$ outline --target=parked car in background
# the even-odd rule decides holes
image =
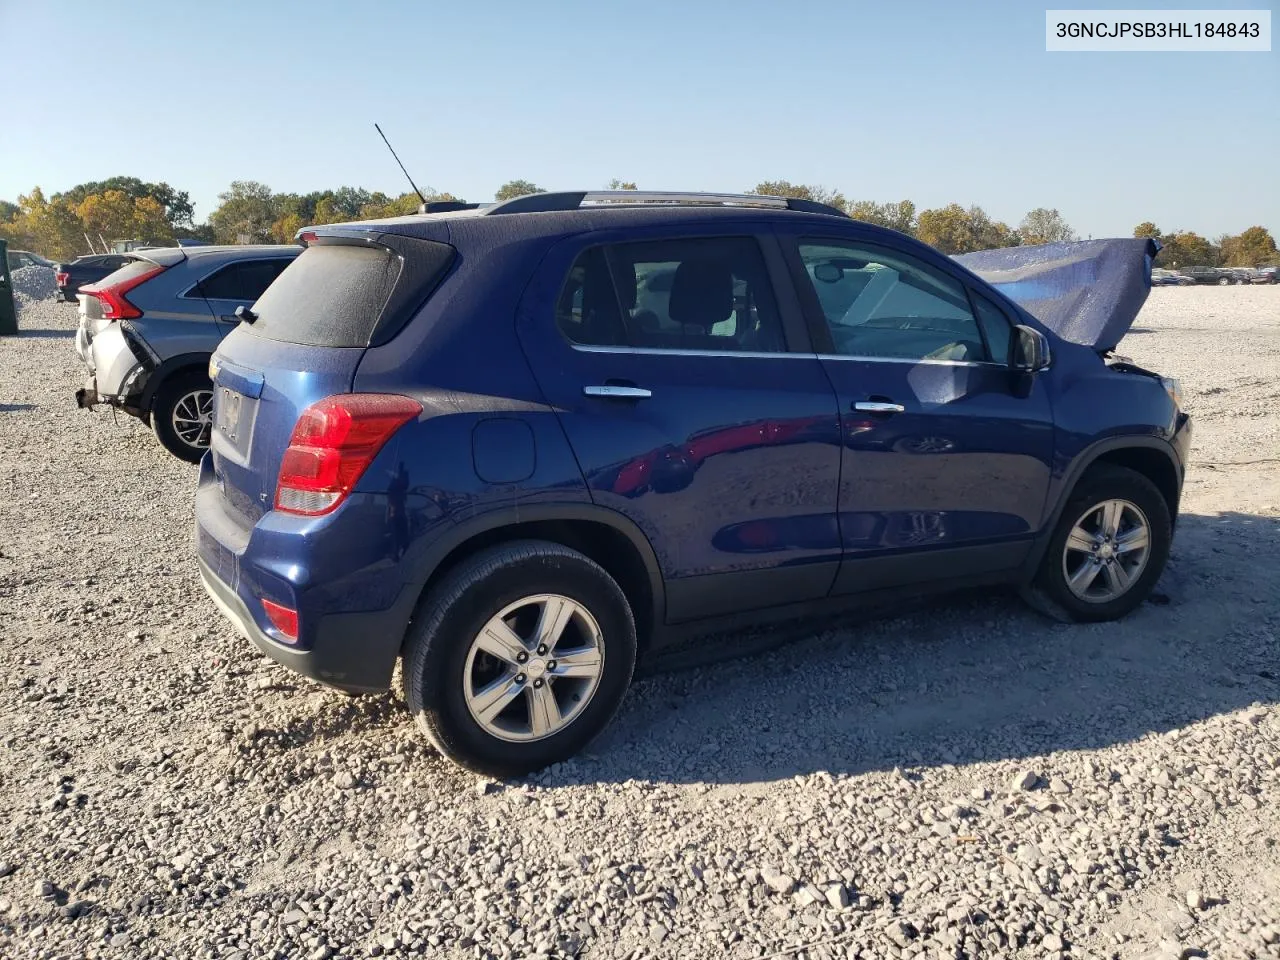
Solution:
[[[302,250],[298,245],[212,246],[134,250],[127,265],[80,290],[80,321],[75,347],[88,368],[88,381],[76,394],[78,405],[86,408],[103,402],[149,423],[162,445],[178,458],[197,463],[209,444],[212,396],[208,372],[209,357],[223,337],[241,322],[237,308],[249,308]]]
[[[13,271],[27,266],[39,266],[51,268],[55,265],[43,257],[30,251],[12,249],[7,251],[7,259],[9,270]]]
[[[1187,286],[1194,285],[1196,281],[1191,277],[1169,270],[1156,268],[1152,270],[1152,286]]]
[[[110,254],[93,254],[80,256],[69,262],[53,264],[57,291],[56,299],[60,302],[77,303],[77,295],[81,287],[101,280],[134,259],[132,255]]]
[[[1251,283],[1258,284],[1275,284],[1280,282],[1280,269],[1275,266],[1254,267],[1250,279]]]
[[[627,192],[536,194],[481,208],[306,229],[304,251],[213,353],[214,431],[196,491],[196,548],[204,586],[225,615],[265,653],[302,674],[352,692],[386,690],[399,660],[406,703],[427,737],[448,758],[489,775],[517,775],[573,756],[610,721],[627,690],[638,655],[685,635],[982,583],[1018,584],[1037,607],[1067,621],[1107,621],[1127,614],[1147,598],[1168,558],[1191,435],[1177,383],[1113,356],[1147,295],[1154,242],[1141,238],[1022,248],[952,259],[903,234],[852,220],[834,208],[792,198]],[[1013,297],[1038,297],[1039,319]]]
[[[1190,278],[1195,284],[1206,285],[1204,284],[1229,285],[1233,279],[1220,268],[1205,266],[1190,266],[1179,269],[1179,273]]]

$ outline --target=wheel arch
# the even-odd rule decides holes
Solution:
[[[632,521],[617,512],[591,504],[549,504],[505,508],[463,521],[433,545],[423,565],[420,593],[425,594],[453,568],[480,550],[509,541],[535,539],[558,543],[584,554],[609,573],[625,593],[635,618],[638,647],[643,654],[665,621],[665,589],[657,557],[647,537]]]
[[[149,422],[155,395],[163,383],[176,374],[182,373],[192,369],[202,369],[207,371],[212,352],[191,352],[172,357],[159,364],[148,377],[140,398],[139,407]]]
[[[1143,475],[1157,487],[1168,505],[1171,523],[1175,528],[1180,500],[1182,467],[1172,446],[1161,438],[1148,436],[1121,436],[1108,438],[1097,442],[1078,455],[1068,471],[1057,500],[1029,554],[1024,571],[1024,579],[1029,580],[1035,576],[1063,510],[1084,474],[1096,464],[1107,463],[1128,468]]]

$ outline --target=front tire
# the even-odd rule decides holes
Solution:
[[[1133,470],[1109,464],[1098,464],[1088,469],[1071,494],[1026,597],[1032,606],[1058,619],[1076,622],[1111,621],[1125,616],[1147,599],[1164,569],[1172,544],[1172,519],[1165,498],[1150,480]]]
[[[209,446],[212,423],[212,385],[207,375],[198,369],[177,373],[165,380],[156,391],[151,410],[151,422],[156,437],[168,452],[189,463],[198,463]]]
[[[404,697],[420,729],[445,757],[480,774],[504,778],[524,775],[575,755],[602,731],[618,710],[634,672],[637,645],[633,614],[622,590],[603,568],[582,554],[557,543],[531,540],[501,544],[478,552],[449,573],[421,602],[406,640],[402,678]]]

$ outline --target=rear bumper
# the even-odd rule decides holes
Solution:
[[[370,582],[342,582],[324,560],[322,542],[337,544],[332,551],[337,562],[359,553],[353,529],[318,529],[303,518],[291,518],[269,512],[253,528],[242,528],[229,515],[208,455],[204,456],[196,499],[196,548],[201,578],[207,593],[235,628],[269,657],[301,675],[349,692],[378,692],[388,689],[410,617],[422,590],[409,585],[388,588],[396,573],[385,566],[375,572],[384,589],[372,590]],[[300,631],[297,644],[276,635],[260,603],[264,597],[298,611]],[[384,609],[351,609],[380,604]]]
[[[321,620],[315,632],[315,641],[309,650],[291,647],[275,641],[260,628],[244,599],[229,585],[219,578],[202,558],[197,558],[203,586],[214,603],[240,634],[251,640],[261,652],[294,672],[333,687],[355,693],[381,692],[388,689],[399,653],[408,612],[399,620],[399,603],[393,610],[356,614],[332,615]],[[406,597],[411,609],[415,596]]]

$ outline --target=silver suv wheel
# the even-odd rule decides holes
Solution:
[[[1075,596],[1089,603],[1105,603],[1123,596],[1141,576],[1150,553],[1151,533],[1147,517],[1139,507],[1128,500],[1109,499],[1092,506],[1079,517],[1068,534],[1062,556],[1063,573],[1068,587]]]
[[[550,736],[572,723],[590,702],[599,684],[604,666],[604,646],[601,629],[587,608],[571,599],[553,593],[524,597],[494,615],[471,642],[463,672],[464,698],[470,714],[485,732],[499,739],[512,742],[534,741]]]

